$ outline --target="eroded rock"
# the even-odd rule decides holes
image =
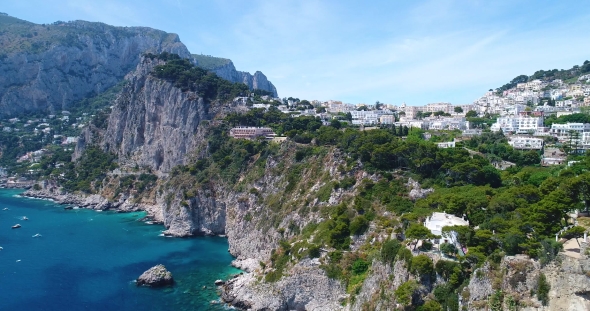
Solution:
[[[167,270],[164,265],[160,264],[149,269],[142,274],[136,281],[137,286],[159,287],[173,285],[174,281],[172,275],[172,273]]]

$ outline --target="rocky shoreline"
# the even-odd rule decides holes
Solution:
[[[130,204],[127,200],[115,202],[112,202],[105,198],[97,194],[87,196],[83,196],[64,192],[61,191],[41,189],[41,190],[29,189],[21,194],[21,195],[25,197],[51,200],[59,204],[66,205],[75,205],[84,208],[98,210],[104,210],[115,209],[124,212],[143,211],[146,209],[137,204]]]

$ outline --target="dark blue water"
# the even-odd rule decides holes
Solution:
[[[226,239],[214,237],[203,237],[186,239],[159,237],[163,227],[138,221],[145,214],[137,213],[118,214],[111,212],[98,212],[84,209],[64,210],[63,206],[47,201],[15,197],[21,191],[1,189],[0,194],[0,256],[0,310],[223,310],[224,306],[209,303],[218,298],[213,282],[217,279],[223,279],[240,271],[229,266],[232,258],[227,252],[228,246]],[[155,289],[136,287],[133,280],[146,270],[159,263],[164,264],[172,273],[177,283],[173,288]],[[17,223],[23,225],[18,230],[10,227]],[[27,216],[30,220],[21,220],[22,216]],[[38,233],[42,236],[33,238]]]

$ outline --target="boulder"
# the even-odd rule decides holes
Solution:
[[[160,264],[149,269],[142,274],[136,281],[137,286],[142,286],[159,287],[163,286],[172,285],[174,282],[171,272],[166,269],[164,265]]]

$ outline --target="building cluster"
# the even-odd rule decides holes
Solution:
[[[374,104],[351,104],[336,100],[322,101],[300,101],[296,99],[269,99],[263,103],[255,103],[249,106],[256,108],[269,108],[273,105],[283,112],[290,114],[294,117],[303,116],[319,117],[326,125],[333,119],[338,119],[354,126],[390,126],[416,128],[435,131],[448,130],[461,130],[464,139],[481,134],[483,126],[470,124],[467,112],[471,116],[497,116],[495,123],[489,129],[495,132],[501,131],[508,137],[509,143],[513,148],[521,150],[543,150],[546,141],[556,141],[566,145],[575,150],[590,150],[590,124],[573,123],[545,125],[544,121],[547,116],[554,115],[558,117],[578,112],[585,107],[590,107],[590,75],[581,75],[575,83],[567,83],[558,79],[550,81],[535,80],[516,84],[513,88],[502,91],[489,91],[472,103],[464,105],[455,105],[446,102],[430,103],[422,106],[398,105],[385,104],[378,102]],[[444,142],[438,144],[440,148],[449,148],[454,146],[456,142]]]
[[[562,80],[558,79],[548,82],[539,80],[535,80],[525,83],[518,83],[515,88],[503,91],[502,93],[491,91],[486,92],[483,96],[473,102],[472,109],[480,114],[497,114],[501,116],[518,114],[514,111],[515,106],[528,107],[532,110],[546,112],[571,111],[581,107],[590,106],[590,84],[587,84],[588,79],[587,75],[580,77],[577,83],[571,84],[566,84]],[[547,102],[542,105],[540,103],[542,98],[550,98],[555,105],[549,105]]]

